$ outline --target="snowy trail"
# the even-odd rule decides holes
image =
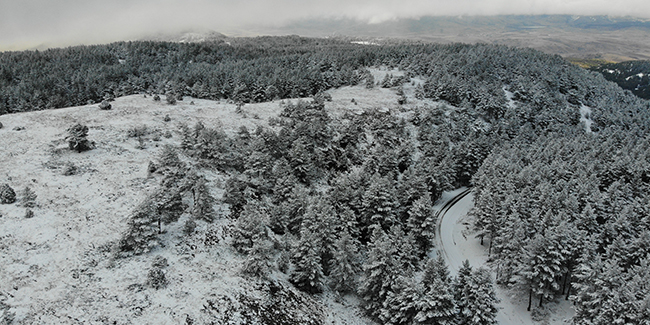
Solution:
[[[456,196],[443,200],[444,204],[436,207],[438,211],[438,223],[436,231],[436,245],[442,253],[448,265],[452,275],[456,275],[466,258],[474,269],[484,265],[487,259],[486,245],[481,247],[480,241],[472,236],[466,236],[463,232],[467,225],[463,220],[473,205],[473,196],[470,189],[458,190]],[[499,310],[497,317],[498,324],[505,325],[513,325],[534,324],[528,311],[527,313],[525,304],[513,304],[511,299],[503,289],[495,286],[497,296],[501,301],[498,306]]]

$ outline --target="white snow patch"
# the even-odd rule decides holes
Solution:
[[[507,103],[509,108],[516,108],[516,103],[513,98],[514,98],[514,93],[510,92],[505,85],[502,88],[504,92],[508,103]]]
[[[354,41],[350,42],[353,44],[366,45],[380,45],[376,43],[375,42],[363,41],[362,41]]]
[[[626,80],[629,80],[635,77],[642,78],[646,75],[643,73],[638,73],[638,74],[627,77]]]
[[[591,126],[593,124],[593,120],[591,119],[591,115],[592,109],[585,105],[583,103],[580,109],[580,115],[581,113],[580,121],[584,123],[585,127],[585,131],[588,133],[592,133]]]

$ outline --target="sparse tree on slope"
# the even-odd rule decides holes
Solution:
[[[78,123],[67,129],[68,135],[65,137],[68,142],[70,150],[75,150],[78,152],[86,151],[91,149],[91,144],[87,138],[88,132],[89,130],[87,126]]]

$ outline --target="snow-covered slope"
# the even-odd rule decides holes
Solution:
[[[182,223],[189,215],[183,215],[178,222],[165,226],[161,246],[148,254],[127,258],[114,258],[115,243],[127,228],[127,221],[133,208],[158,186],[159,178],[147,172],[148,162],[155,159],[165,144],[179,144],[179,126],[183,123],[191,125],[200,120],[207,126],[221,125],[226,132],[233,132],[243,125],[252,130],[280,112],[278,102],[244,106],[243,114],[236,114],[234,104],[187,98],[174,106],[136,95],[115,99],[112,110],[100,111],[96,105],[0,116],[3,126],[0,130],[0,183],[7,183],[19,194],[28,185],[37,195],[34,218],[25,218],[26,209],[20,202],[0,206],[0,317],[26,324],[143,324],[217,323],[221,324],[264,323],[264,314],[278,313],[277,322],[288,319],[298,323],[367,324],[355,299],[327,293],[314,297],[295,290],[286,280],[286,275],[274,272],[269,283],[241,276],[242,257],[231,250],[228,242],[230,221],[223,216],[211,224],[200,222],[192,235],[183,234]],[[67,150],[66,129],[75,123],[82,123],[90,128],[88,139],[95,142],[96,149],[81,153]],[[158,290],[146,285],[148,271],[157,255],[166,258],[168,266],[163,268],[169,285]],[[215,197],[220,198],[226,175],[203,170]],[[129,129],[147,129],[141,140],[128,136]],[[225,206],[217,205],[217,213],[223,213]]]

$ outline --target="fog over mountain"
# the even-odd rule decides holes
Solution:
[[[536,0],[492,0],[488,1],[466,0],[414,0],[308,1],[286,0],[265,1],[255,0],[238,2],[219,0],[129,0],[102,1],[94,0],[23,0],[0,0],[0,50],[16,50],[108,42],[129,39],[137,39],[147,35],[176,32],[180,30],[212,30],[235,36],[254,36],[300,21],[326,19],[356,20],[361,25],[374,24],[406,18],[417,19],[424,16],[526,15],[556,14],[583,15],[633,16],[641,18],[650,18],[650,3],[642,0]]]

